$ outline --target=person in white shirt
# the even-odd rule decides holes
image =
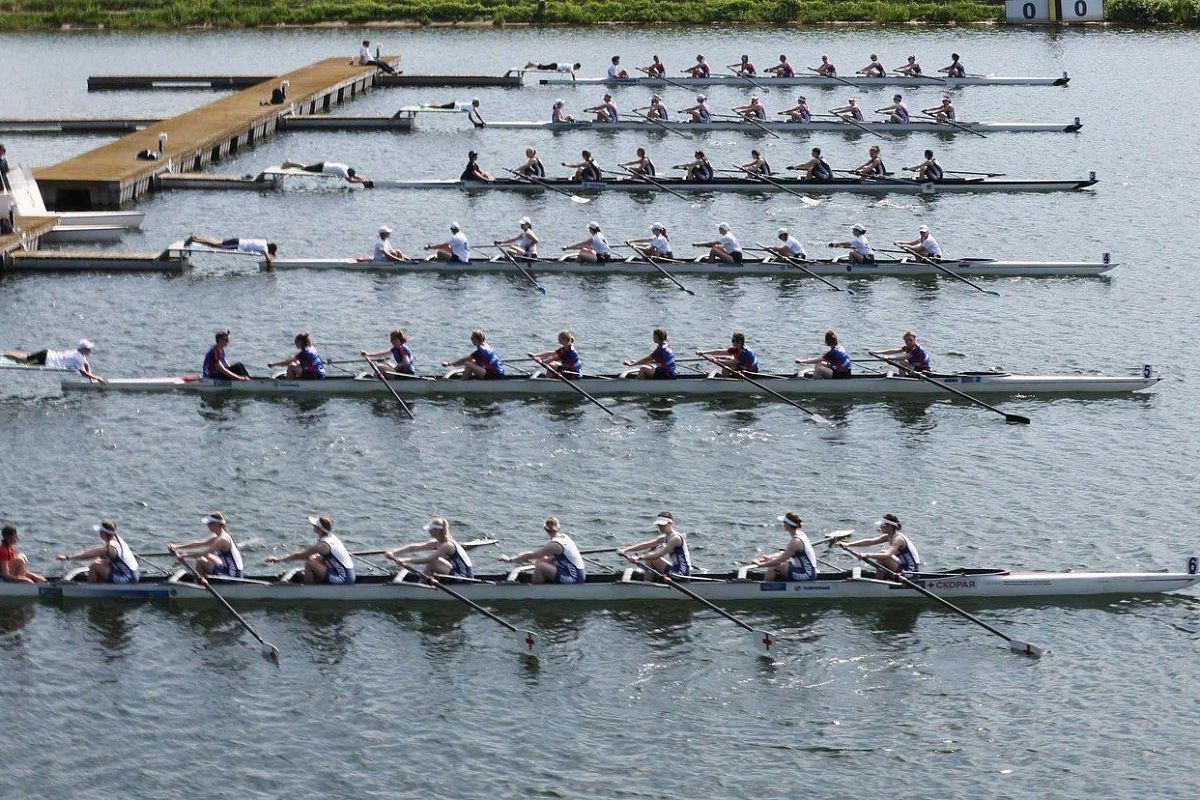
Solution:
[[[875,257],[872,248],[866,236],[866,229],[860,224],[854,224],[852,228],[852,239],[844,242],[828,242],[830,248],[849,248],[848,256],[851,263],[874,263]]]
[[[467,238],[462,232],[458,222],[453,222],[450,226],[451,235],[446,242],[428,245],[423,249],[434,251],[436,256],[437,260],[446,261],[453,263],[470,263],[470,250]]]
[[[388,63],[380,59],[375,58],[370,52],[370,40],[363,40],[360,49],[358,59],[360,65],[367,66],[374,66],[382,70],[389,75],[396,73],[396,70]]]
[[[593,222],[588,224],[589,237],[579,242],[560,248],[564,251],[576,250],[578,261],[590,263],[607,263],[611,258],[610,247],[598,222]]]
[[[522,217],[518,223],[520,232],[512,237],[494,242],[498,246],[510,255],[516,258],[537,259],[540,240],[534,231],[532,220],[528,217]]]
[[[332,175],[339,177],[349,183],[362,185],[366,188],[373,188],[373,182],[357,173],[355,169],[339,162],[318,162],[306,165],[300,162],[289,160],[284,160],[279,169],[295,169],[310,173]]]
[[[638,254],[644,257],[673,258],[672,248],[667,229],[664,224],[656,222],[650,226],[651,237],[629,240],[629,243]]]
[[[581,68],[581,63],[568,61],[545,62],[540,63],[533,61],[527,62],[524,69],[529,70],[550,71],[565,74],[569,74],[574,81],[577,77],[577,73]]]
[[[101,545],[83,550],[71,555],[60,554],[56,557],[59,561],[82,560],[91,560],[87,575],[88,582],[123,584],[138,583],[140,579],[139,563],[133,551],[118,533],[115,521],[105,519],[92,528],[104,541]]]
[[[378,232],[379,236],[374,246],[373,262],[403,262],[410,263],[412,259],[392,246],[390,239],[393,230],[389,227],[381,226]]]
[[[21,363],[44,366],[50,369],[75,370],[93,383],[106,383],[107,381],[92,371],[88,358],[95,346],[91,340],[85,338],[80,340],[75,350],[64,350],[60,351],[45,349],[32,353],[13,351],[5,353],[5,358]]]
[[[808,257],[803,245],[798,239],[791,237],[787,228],[780,228],[777,232],[777,238],[781,244],[767,249],[778,256],[785,258],[791,258],[803,260],[807,260]]]
[[[714,241],[694,243],[696,247],[710,247],[707,260],[715,262],[732,263],[742,263],[743,259],[742,249],[736,237],[731,233],[731,229],[728,223],[721,223],[718,227],[718,236]]]
[[[215,249],[245,254],[260,255],[265,259],[268,265],[275,257],[277,253],[277,244],[261,239],[232,238],[222,239],[194,234],[190,234],[182,245],[188,250],[194,244],[200,244]]]
[[[620,56],[614,55],[611,59],[611,63],[606,74],[607,80],[627,80],[629,76],[627,71],[620,68]]]
[[[937,241],[930,233],[928,226],[922,224],[918,230],[918,238],[911,241],[895,241],[895,245],[919,255],[931,258],[942,258],[942,252]]]

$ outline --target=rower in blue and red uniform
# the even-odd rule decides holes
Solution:
[[[904,345],[898,348],[876,351],[879,356],[901,356],[911,372],[928,373],[932,371],[930,361],[926,350],[918,343],[916,333],[910,330],[903,334]]]
[[[409,375],[415,375],[415,360],[412,350],[407,344],[408,340],[402,329],[394,329],[390,335],[390,349],[374,353],[359,351],[362,356],[378,364],[385,373]]]
[[[829,350],[817,357],[806,359],[796,358],[795,363],[803,365],[812,364],[813,368],[809,377],[820,379],[844,379],[852,377],[852,361],[845,349],[839,344],[837,334],[832,330],[827,330],[824,339],[825,343]]]
[[[562,330],[557,337],[559,347],[539,353],[528,353],[529,358],[548,365],[562,373],[568,378],[577,378],[583,376],[583,368],[581,359],[574,345],[575,339],[570,330]]]
[[[314,348],[311,336],[306,331],[296,335],[294,342],[299,351],[290,358],[267,364],[269,368],[281,366],[286,366],[287,370],[286,377],[290,379],[311,380],[324,379],[326,375],[326,366],[324,360]]]
[[[674,379],[678,376],[675,357],[669,342],[666,330],[661,328],[655,328],[652,337],[656,347],[650,354],[638,360],[625,360],[625,366],[638,367],[637,377],[644,379]]]
[[[215,344],[206,354],[204,358],[201,377],[222,380],[237,380],[242,381],[249,380],[248,372],[244,365],[239,362],[231,365],[227,362],[225,352],[230,340],[230,334],[228,330],[222,330],[215,333]]]
[[[505,377],[505,371],[502,359],[486,340],[486,336],[483,330],[474,330],[469,338],[476,349],[469,354],[452,362],[443,362],[442,367],[463,367],[463,377],[469,379],[500,379]]]
[[[760,370],[758,361],[754,352],[746,346],[745,334],[741,332],[734,332],[731,337],[731,343],[729,347],[704,351],[696,350],[696,354],[703,357],[710,356],[712,360],[720,363],[723,368],[722,372],[727,377],[737,376],[737,371],[756,373]]]

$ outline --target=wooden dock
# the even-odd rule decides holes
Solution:
[[[5,273],[70,273],[93,272],[116,273],[156,273],[172,275],[182,274],[190,268],[190,260],[178,253],[149,253],[106,251],[72,251],[57,251],[14,252],[3,266]]]
[[[116,208],[149,192],[157,175],[179,171],[198,171],[274,133],[281,117],[323,113],[373,87],[377,68],[351,64],[346,57],[335,57],[298,69],[132,133],[113,142],[53,166],[34,171],[47,206],[61,210],[84,210]],[[282,105],[263,105],[282,81],[289,81],[288,102]],[[143,151],[159,151],[160,134],[166,135],[160,160],[143,160],[138,157]]]
[[[0,265],[7,265],[10,261],[14,252],[25,250],[33,250],[37,248],[42,237],[49,233],[59,222],[59,216],[25,216],[17,215],[15,221],[16,233],[0,237]]]
[[[274,79],[270,76],[230,75],[110,75],[106,76],[89,76],[88,81],[88,92],[126,90],[191,90],[204,89],[221,90],[249,88]],[[391,76],[381,72],[376,75],[374,86],[382,88],[417,87],[494,87],[517,88],[523,85],[520,72],[509,71],[501,75],[443,74],[411,74],[399,73]]]

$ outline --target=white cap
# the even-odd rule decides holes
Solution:
[[[381,226],[379,229],[379,234],[392,234],[392,229],[387,226]]]
[[[728,232],[730,229],[730,224],[723,222],[718,225],[718,230]]]
[[[327,533],[332,533],[332,527],[326,527],[319,516],[309,516],[307,519],[311,525]]]
[[[852,231],[865,233],[867,230],[863,225],[856,223],[852,227]]]
[[[448,228],[452,231],[457,231],[461,230],[459,223],[453,221]]]
[[[790,233],[787,228],[779,228],[776,233],[776,237],[786,236]]]
[[[923,233],[929,233],[929,229],[927,225],[922,225],[918,228],[918,232]]]
[[[892,520],[886,519],[881,519],[875,522],[875,526],[883,526],[885,525],[899,529],[900,527],[900,523]]]
[[[94,350],[94,343],[90,340],[86,338],[82,338],[79,342],[77,346],[77,350]]]
[[[564,105],[564,101],[560,99],[559,99],[554,102],[553,107],[560,107]]]
[[[102,533],[117,534],[117,528],[115,523],[106,519],[100,524],[92,525],[94,533]]]
[[[702,94],[698,94],[696,98],[698,102],[703,102],[706,100],[706,96]]]
[[[601,228],[600,224],[596,221],[592,221],[588,223],[588,228],[591,229],[600,230]]]
[[[665,226],[661,223],[656,222],[650,226],[650,230],[653,231],[659,230],[664,231],[666,230]]]
[[[426,532],[430,532],[436,530],[444,530],[444,526],[440,524],[429,523],[422,527]]]
[[[665,526],[673,522],[673,520],[669,518],[660,516],[654,519],[654,525],[659,526]]]
[[[532,225],[532,221],[529,217],[525,216],[518,220],[518,225]]]
[[[201,523],[206,525],[215,523],[224,525],[226,522],[222,515],[218,513],[207,515],[201,518]]]

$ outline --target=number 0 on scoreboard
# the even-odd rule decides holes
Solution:
[[[1015,24],[1040,24],[1104,21],[1103,0],[1006,0],[1006,21]]]

